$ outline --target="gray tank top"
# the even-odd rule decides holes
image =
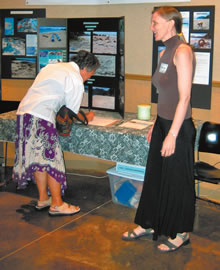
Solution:
[[[157,114],[161,117],[169,120],[173,120],[176,109],[178,103],[179,97],[177,82],[177,74],[176,67],[173,62],[173,58],[175,54],[176,50],[180,44],[185,43],[179,39],[177,35],[164,42],[166,49],[162,56],[155,72],[153,75],[152,80],[153,85],[156,87],[159,94],[158,97]],[[191,104],[189,104],[186,112],[185,119],[191,118]],[[195,63],[193,63],[193,64],[195,68]]]

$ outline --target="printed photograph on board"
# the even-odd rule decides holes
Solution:
[[[209,33],[191,33],[190,36],[190,46],[191,44],[194,49],[211,49],[212,43],[212,39],[210,37]]]
[[[189,37],[190,21],[190,12],[188,11],[182,11],[180,12],[182,16],[182,32],[187,43],[189,43]]]
[[[3,38],[2,39],[2,55],[25,55],[25,40],[24,38],[16,37],[5,37]]]
[[[93,53],[97,53],[112,54],[116,54],[117,52],[117,32],[93,32]]]
[[[103,87],[99,87],[93,86],[92,89],[92,107],[97,108],[109,109],[114,110],[115,108],[115,92],[113,88]]]
[[[115,56],[107,55],[96,55],[100,63],[100,67],[96,70],[95,76],[100,76],[115,77],[115,68],[116,70],[115,64],[116,66]]]
[[[17,32],[23,32],[36,33],[37,31],[37,19],[33,18],[23,18],[25,19],[18,20],[17,23]]]
[[[4,20],[4,34],[7,35],[14,35],[14,18],[10,17],[6,17]]]
[[[66,27],[64,26],[39,26],[39,47],[42,48],[66,48]]]
[[[84,31],[86,32],[70,32],[69,35],[69,52],[76,52],[80,50],[85,50],[89,52],[91,51],[91,32]]]
[[[209,30],[210,26],[210,11],[201,11],[199,12],[193,12],[193,29],[196,30]]]
[[[23,58],[17,57],[11,61],[11,78],[24,78],[26,79],[31,78],[35,78],[36,74],[36,58]]]

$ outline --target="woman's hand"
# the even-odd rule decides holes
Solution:
[[[172,156],[170,155],[174,154],[176,145],[176,137],[174,136],[170,133],[168,133],[168,134],[164,140],[161,151],[161,156],[165,157]]]

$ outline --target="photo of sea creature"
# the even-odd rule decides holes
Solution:
[[[199,49],[211,49],[212,41],[208,33],[191,33],[190,36],[190,44],[194,47],[192,48]]]
[[[193,15],[193,29],[196,30],[209,30],[210,18],[210,12],[208,11],[203,11],[201,12],[194,12]]]

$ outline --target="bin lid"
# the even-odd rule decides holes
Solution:
[[[120,163],[119,161],[116,165],[116,171],[124,173],[124,172],[127,173],[137,174],[144,175],[145,173],[145,167],[141,166],[133,165],[125,163]]]
[[[116,166],[115,166],[111,168],[106,171],[109,175],[114,175],[120,177],[131,179],[131,180],[142,181],[144,180],[144,174],[140,175],[142,174],[133,173],[129,172],[120,172],[116,170]]]

